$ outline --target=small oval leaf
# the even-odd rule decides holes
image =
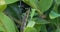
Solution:
[[[45,12],[46,11],[52,6],[53,0],[23,0],[23,2],[27,3],[27,4],[36,9],[42,11],[40,12]]]
[[[35,28],[31,27],[26,27],[24,31],[25,32],[37,32],[37,30]]]
[[[35,23],[34,21],[29,21],[27,25],[27,27],[34,27]]]
[[[16,32],[16,27],[13,21],[7,16],[3,13],[0,13],[0,20],[2,21],[0,21],[3,25],[6,32]]]
[[[49,15],[50,19],[54,19],[58,17],[60,17],[60,14],[58,14],[53,11],[51,11],[51,13]]]
[[[55,0],[58,5],[60,4],[60,0]]]

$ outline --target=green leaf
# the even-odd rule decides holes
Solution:
[[[0,32],[4,32],[5,31],[3,27],[0,27]]]
[[[53,11],[51,11],[51,13],[49,15],[50,19],[54,19],[58,17],[60,17],[60,14],[58,14]]]
[[[46,26],[45,25],[41,25],[41,32],[47,32]]]
[[[60,28],[56,29],[56,31],[54,32],[60,32]]]
[[[9,16],[12,16],[14,18],[19,19],[21,15],[19,15],[23,12],[21,12],[19,7],[18,7],[17,3],[13,3],[15,4],[9,4],[4,12],[6,14]]]
[[[39,3],[39,5],[38,6],[41,11],[44,12],[46,11],[52,6],[53,0],[40,0]]]
[[[7,16],[3,13],[0,13],[0,20],[2,21],[0,21],[3,25],[5,30],[7,31],[5,32],[16,32],[16,27],[13,21]]]
[[[6,5],[4,0],[0,0],[0,12],[4,11],[5,10],[7,5]]]
[[[60,0],[56,0],[54,1],[58,4],[60,4]]]
[[[35,23],[34,21],[29,21],[27,25],[27,27],[34,27]]]
[[[35,14],[36,9],[35,11],[35,9],[31,9],[31,12],[30,14],[31,20]]]
[[[19,0],[5,0],[6,4],[11,4],[17,2]]]
[[[41,30],[41,24],[35,24],[34,28],[36,28],[37,32],[40,32]]]
[[[33,19],[36,23],[37,24],[46,24],[51,23],[46,20],[39,18],[33,18]]]
[[[35,28],[31,27],[26,27],[24,31],[25,32],[37,32],[37,30]]]
[[[45,12],[46,11],[52,6],[53,0],[23,0],[23,2],[27,3],[27,4],[36,9],[42,11],[40,12]]]

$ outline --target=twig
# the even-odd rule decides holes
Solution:
[[[22,23],[20,31],[23,32],[24,32],[24,31],[27,21],[30,11],[30,9],[25,13],[27,14],[23,17],[22,22]]]

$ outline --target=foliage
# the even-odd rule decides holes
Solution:
[[[60,32],[60,0],[0,0],[0,32]]]

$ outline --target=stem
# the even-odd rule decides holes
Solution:
[[[23,32],[24,32],[25,27],[27,22],[30,10],[29,9],[26,13],[26,16],[25,14],[22,20],[21,28],[20,31]]]
[[[41,18],[45,18],[47,17],[43,14],[44,13],[40,11],[42,10],[36,10]]]

